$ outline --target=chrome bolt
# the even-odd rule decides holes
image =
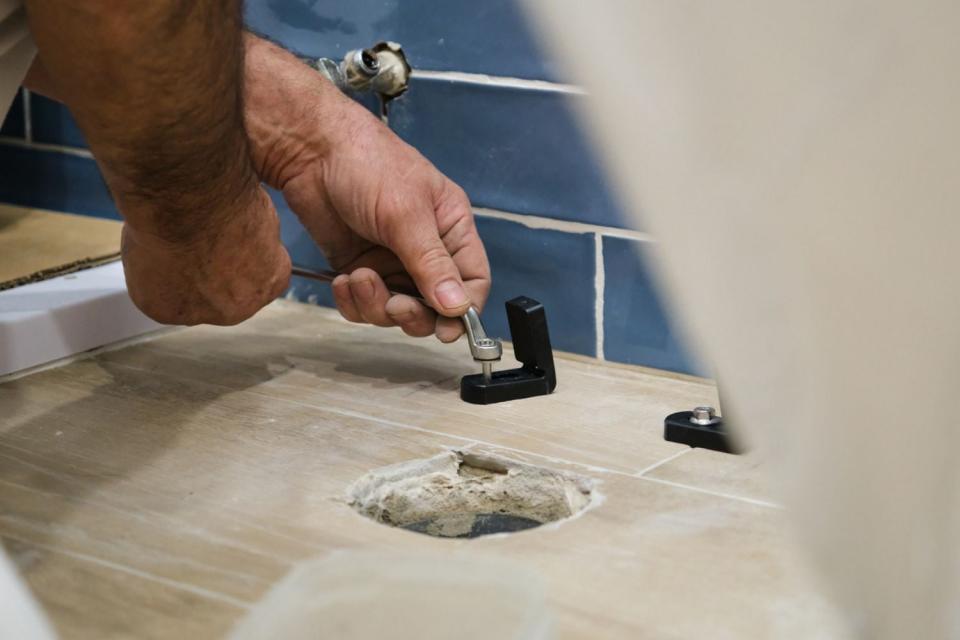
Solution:
[[[714,408],[710,406],[700,406],[693,409],[690,421],[695,424],[702,425],[708,425],[714,422],[717,416]]]

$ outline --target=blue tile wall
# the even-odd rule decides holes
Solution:
[[[281,239],[287,249],[294,264],[313,269],[328,269],[329,266],[325,258],[308,233],[286,204],[279,192],[271,189],[270,194],[278,212],[281,224]],[[301,301],[313,303],[329,307],[335,306],[329,284],[299,277],[293,277],[287,295]]]
[[[409,93],[391,104],[390,126],[466,189],[475,206],[560,220],[595,224],[602,228],[637,228],[618,203],[593,148],[574,115],[582,96],[539,86],[414,77]],[[703,372],[680,339],[644,262],[644,243],[611,236],[602,237],[605,284],[603,325],[604,354],[596,354],[595,234],[531,228],[513,221],[480,216],[477,224],[492,263],[494,286],[483,318],[490,333],[509,338],[503,303],[516,295],[527,295],[545,303],[556,349],[688,373]],[[476,73],[569,83],[558,64],[540,51],[519,7],[519,0],[448,1],[408,0],[247,0],[246,16],[249,26],[303,55],[340,57],[348,50],[388,38],[402,43],[416,69]],[[0,202],[113,218],[119,217],[95,162],[87,157],[0,143]],[[69,147],[86,147],[85,139],[65,106],[32,94],[29,107],[34,142]],[[323,269],[327,262],[277,192],[272,194],[281,218],[282,238],[296,264]],[[290,292],[296,299],[333,306],[329,284],[294,278]],[[2,136],[24,138],[25,116],[20,96],[0,129]],[[375,113],[378,107],[371,96],[359,100]]]
[[[555,62],[543,54],[534,39],[517,0],[353,0],[346,2],[295,0],[249,0],[246,4],[246,22],[252,30],[266,35],[304,56],[341,58],[349,50],[369,46],[381,40],[392,40],[400,43],[415,69],[448,70],[524,78],[554,80],[563,75]]]
[[[69,111],[66,107],[57,102],[36,94],[31,94],[30,104],[32,131],[33,138],[36,142],[83,148],[88,146],[81,132]]]
[[[24,116],[22,92],[18,92],[4,120],[0,129],[0,135],[18,138],[24,138]]]
[[[477,226],[485,245],[492,269],[493,287],[483,314],[483,321],[488,333],[504,338],[510,336],[504,308],[506,301],[522,294],[542,302],[546,309],[552,342],[555,349],[596,356],[595,287],[595,243],[592,234],[579,234],[543,229],[532,229],[511,221],[478,217]]]
[[[120,219],[111,197],[94,160],[56,152],[0,145],[0,202],[115,219]]]
[[[703,370],[690,354],[673,327],[646,262],[649,258],[645,253],[645,243],[623,238],[605,237],[603,243],[605,280],[604,311],[604,357],[609,360],[699,375],[703,375]]]
[[[630,225],[617,203],[593,149],[576,124],[572,111],[578,96],[559,92],[431,79],[414,79],[408,93],[393,102],[390,111],[390,126],[404,139],[418,149],[452,179],[465,188],[475,206],[618,227]]]

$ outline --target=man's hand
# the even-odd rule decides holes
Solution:
[[[332,284],[339,312],[349,320],[384,326],[399,325],[408,335],[423,336],[436,332],[441,341],[456,341],[463,329],[459,318],[471,304],[482,308],[490,289],[489,267],[466,194],[424,158],[370,114],[290,54],[254,36],[247,36],[245,115],[254,164],[262,180],[279,189],[334,268],[347,273]],[[408,285],[415,283],[432,310],[403,295],[391,296],[386,285]]]
[[[107,0],[66,3],[49,0],[27,0],[27,11],[40,56],[28,80],[41,91],[63,101],[70,108],[89,143],[125,222],[123,237],[124,265],[130,298],[149,316],[161,322],[179,324],[235,324],[251,315],[286,289],[291,262],[279,240],[277,214],[255,174],[243,125],[243,39],[239,0],[153,0],[121,7]]]

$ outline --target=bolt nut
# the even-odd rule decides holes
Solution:
[[[708,425],[716,422],[717,418],[716,413],[714,408],[710,406],[700,406],[693,409],[690,421],[695,424],[702,425]]]

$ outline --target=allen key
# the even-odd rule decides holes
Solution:
[[[488,337],[481,322],[479,311],[472,305],[465,314],[461,316],[468,339],[470,353],[474,360],[481,364],[483,378],[488,385],[493,379],[493,363],[499,361],[502,355],[502,343],[500,339]],[[334,270],[322,269],[308,269],[294,265],[291,270],[291,275],[332,283],[335,278],[343,274]],[[418,290],[399,287],[388,287],[390,293],[410,296],[426,306],[430,307]]]

